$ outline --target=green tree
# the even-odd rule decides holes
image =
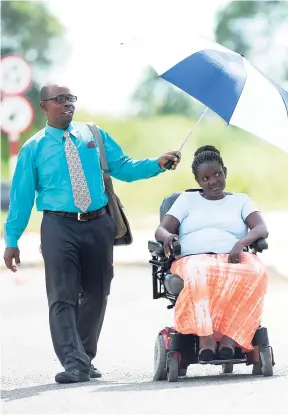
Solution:
[[[2,47],[4,50],[11,49],[18,53],[22,54],[28,61],[37,66],[46,66],[52,63],[47,52],[49,50],[51,39],[60,37],[63,33],[63,28],[57,19],[52,15],[43,2],[25,1],[3,1],[1,5]]]
[[[53,64],[53,55],[51,52],[51,45],[52,41],[62,38],[64,30],[61,24],[50,12],[44,2],[24,1],[1,1],[1,56],[11,53],[21,54],[31,65],[35,75],[30,89],[25,95],[31,100],[35,113],[35,120],[31,130],[21,137],[23,141],[36,130],[42,127],[45,122],[43,114],[39,107],[39,87],[36,76],[39,71],[47,69]],[[7,137],[2,133],[1,148],[1,155],[2,161],[8,158],[8,152]]]
[[[217,42],[251,59],[256,64],[260,65],[262,69],[276,81],[283,81],[288,80],[288,67],[287,63],[288,47],[287,37],[288,29],[288,1],[263,1],[232,1],[222,10],[217,14],[217,24],[215,34]]]
[[[132,96],[131,102],[132,106],[132,111],[137,114],[144,116],[150,116],[164,114],[172,114],[193,115],[195,112],[195,106],[192,98],[176,87],[161,78],[158,77],[156,72],[151,68],[149,68],[144,75],[142,80]]]

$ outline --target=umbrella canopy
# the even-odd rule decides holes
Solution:
[[[229,124],[239,127],[275,145],[288,152],[288,92],[269,79],[255,67],[244,57],[214,42],[198,37],[192,36],[179,39],[172,36],[161,39],[139,41],[148,60],[160,77],[175,85],[204,104],[225,120]]]

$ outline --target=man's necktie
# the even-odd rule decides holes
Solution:
[[[64,146],[68,167],[72,188],[75,206],[79,208],[82,212],[86,211],[91,203],[91,198],[87,182],[85,176],[83,168],[78,151],[70,136],[70,133],[66,131],[64,134],[65,142]]]

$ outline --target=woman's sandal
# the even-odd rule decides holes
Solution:
[[[231,347],[225,347],[225,346],[220,349],[219,348],[218,354],[218,358],[221,360],[229,360],[233,359],[235,354],[235,350]]]
[[[208,362],[206,361],[211,361],[216,359],[216,356],[212,349],[203,349],[199,351],[199,356],[198,354],[199,361]]]

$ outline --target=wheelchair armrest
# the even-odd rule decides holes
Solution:
[[[268,244],[266,239],[262,238],[261,238],[257,240],[252,244],[251,243],[250,248],[254,250],[256,252],[260,252],[260,253],[264,250],[268,249]]]
[[[155,241],[152,240],[148,241],[148,249],[150,253],[154,253],[160,256],[164,256],[164,249],[162,243]],[[181,246],[179,242],[180,241],[173,241],[173,257],[177,256],[181,254]]]
[[[154,253],[160,256],[163,255],[164,257],[164,250],[163,245],[159,242],[153,240],[149,240],[148,243],[148,248],[149,252]]]

